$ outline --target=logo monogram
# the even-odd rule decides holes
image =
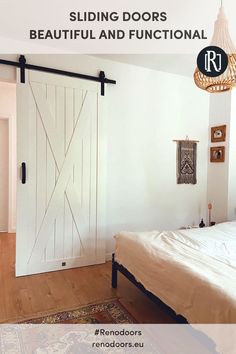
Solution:
[[[212,50],[208,50],[207,53],[206,55],[205,53],[205,69],[207,72],[211,72],[211,68],[217,72],[219,72],[220,74],[222,67],[222,56],[221,54],[217,54],[216,52]]]
[[[223,74],[227,68],[228,64],[228,57],[226,53],[221,48],[214,46],[210,46],[205,48],[199,53],[197,60],[197,65],[200,71],[206,76],[211,77],[215,77],[219,76]]]

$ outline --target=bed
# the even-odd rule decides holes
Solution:
[[[121,232],[115,236],[116,246],[112,264],[112,284],[114,289],[117,285],[117,271],[121,272],[137,286],[155,301],[159,301],[171,311],[177,315],[178,322],[199,323],[236,323],[236,221],[219,224],[211,227],[175,231],[127,232]]]

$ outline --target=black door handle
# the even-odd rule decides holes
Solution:
[[[25,184],[26,182],[26,163],[24,162],[22,162],[21,167],[21,176],[22,184]]]

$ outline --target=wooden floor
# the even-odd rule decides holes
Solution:
[[[0,323],[13,322],[19,321],[23,319],[29,319],[51,313],[55,313],[67,309],[73,309],[85,305],[111,299],[118,298],[123,305],[139,323],[173,323],[172,319],[160,308],[152,302],[124,277],[120,273],[118,277],[118,289],[111,289],[111,262],[101,265],[73,269],[53,272],[17,278],[15,276],[15,235],[0,233]]]

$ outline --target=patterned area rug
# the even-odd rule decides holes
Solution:
[[[42,317],[24,321],[19,323],[34,324],[97,324],[130,324],[136,322],[123,306],[122,306],[118,300],[113,300],[105,303],[95,304],[73,310],[61,312]]]

